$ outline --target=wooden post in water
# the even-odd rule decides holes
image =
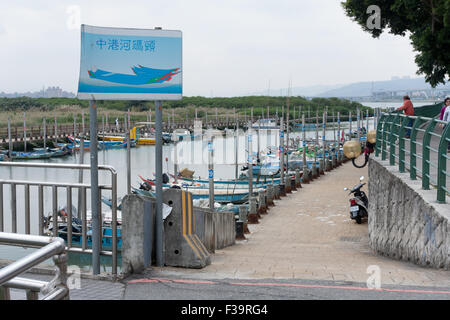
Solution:
[[[82,127],[83,135],[84,135],[86,131],[85,130],[85,120],[84,111],[82,111]]]
[[[10,162],[12,159],[13,145],[12,141],[11,128],[11,121],[9,116],[8,119],[8,134],[9,150],[9,154]]]
[[[43,124],[44,138],[43,147],[46,148],[47,133],[46,126],[46,119],[44,116],[43,120]]]
[[[54,129],[55,141],[55,145],[56,147],[57,139],[57,122],[56,111],[54,114]]]
[[[326,136],[326,111],[323,111],[323,119],[322,130],[323,128],[322,137],[322,167],[325,172],[327,170],[326,165],[326,153],[327,149]]]
[[[24,116],[23,120],[24,120],[23,124],[24,132],[23,131],[24,139],[24,150],[26,153],[27,149],[27,142],[26,137],[27,139],[26,132],[26,114],[24,111]]]
[[[280,154],[279,158],[280,168],[280,186],[279,184],[280,191],[280,195],[284,196],[286,195],[285,191],[284,162],[284,130],[283,115],[280,120],[280,141],[279,146]]]
[[[238,170],[238,148],[239,140],[238,142],[239,137],[238,135],[239,129],[239,125],[238,120],[236,120],[235,127],[235,148],[235,179],[237,182],[239,173]]]
[[[358,143],[360,143],[360,128],[361,130],[360,123],[360,109],[358,105],[357,110],[357,135]]]
[[[306,140],[305,121],[305,116],[303,113],[302,118],[302,139],[303,167],[303,182],[305,183],[309,183],[309,178],[307,161],[306,154]]]
[[[74,112],[73,117],[73,137],[76,138],[77,136],[76,121],[76,115]]]
[[[209,208],[214,211],[214,173],[213,152],[213,141],[214,137],[212,134],[209,136],[208,147],[208,169],[209,189]]]
[[[318,110],[316,110],[316,120],[315,131],[316,135],[315,140],[314,161],[314,166],[316,166],[317,162],[317,154],[319,147],[319,130],[318,132],[319,121]],[[316,172],[317,176],[319,176],[321,172],[320,168],[320,164],[319,167],[317,170],[319,172]]]
[[[248,124],[248,129],[247,133],[248,137],[248,173],[249,185],[248,183],[249,191],[249,196],[248,194],[249,200],[250,200],[253,195],[253,157],[252,152],[253,154],[252,147],[252,122],[251,120]]]
[[[366,134],[369,130],[369,110],[366,110]]]
[[[349,131],[350,135],[349,140],[352,140],[352,114],[350,110],[349,115]]]

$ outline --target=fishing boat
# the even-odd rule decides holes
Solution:
[[[13,151],[12,153],[11,151],[11,158],[14,160],[30,160],[43,159],[47,159],[51,158],[52,154],[51,152],[17,152]]]
[[[139,129],[146,126],[150,126],[154,124],[154,122],[139,122],[134,126],[130,132],[130,138],[134,140],[135,140],[137,145],[155,145],[156,141],[156,137],[154,135],[148,136],[142,136],[139,131]]]
[[[214,189],[214,201],[222,204],[225,203],[230,203],[239,204],[244,203],[248,201],[248,191],[236,190],[232,190]],[[190,189],[188,190],[192,195],[192,199],[209,199],[209,189]],[[140,189],[132,187],[133,193],[151,197],[156,199],[156,195],[153,191],[149,190]]]
[[[136,143],[136,145],[153,145],[156,143],[156,139],[154,135],[140,135],[139,129],[146,126],[150,126],[154,125],[154,122],[138,122],[130,131],[130,139]],[[122,143],[126,142],[126,137],[124,134],[118,135],[105,135],[99,134],[99,139],[101,139],[105,142],[118,142]]]
[[[67,144],[65,144],[60,147],[56,148],[48,148],[50,147],[44,148],[34,148],[33,151],[37,153],[42,154],[50,153],[52,155],[49,157],[54,158],[66,156],[72,154],[72,150],[69,148]]]
[[[110,149],[125,148],[127,147],[127,143],[122,141],[99,141],[98,144],[98,149],[102,150],[105,149]],[[69,148],[75,149],[79,149],[81,144],[81,140],[77,138],[71,137],[73,136],[68,136],[67,138],[72,144],[73,145],[69,145],[68,144]],[[89,149],[90,147],[90,140],[85,140],[83,145],[85,149]],[[131,147],[135,147],[136,145],[135,141],[133,139],[131,142]]]
[[[70,227],[72,232],[72,237],[71,241],[73,246],[83,246],[83,223],[81,219],[77,218],[77,209],[72,205],[72,220],[70,224],[68,220],[67,206],[57,211],[57,226],[58,228],[57,235],[66,241],[68,240],[68,231]],[[101,238],[103,247],[112,247],[112,212],[102,212],[102,233]],[[86,211],[86,247],[92,247],[92,216],[91,211]],[[51,236],[53,235],[53,231],[54,225],[52,212],[43,219],[44,230],[44,234]],[[122,243],[121,234],[121,226],[122,220],[120,211],[117,211],[117,246],[120,251]]]
[[[252,124],[252,128],[255,129],[279,129],[279,128],[275,119],[259,119],[259,120]]]

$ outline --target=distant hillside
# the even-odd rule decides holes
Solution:
[[[347,85],[339,88],[326,91],[317,95],[320,97],[364,97],[371,96],[373,93],[391,91],[409,91],[432,90],[431,86],[422,78],[405,79],[399,79],[386,81],[360,82]],[[448,83],[445,85],[440,85],[434,89],[441,89],[450,90],[450,84]]]

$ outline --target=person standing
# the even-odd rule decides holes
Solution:
[[[407,116],[414,116],[414,108],[412,103],[408,95],[405,95],[403,98],[403,105],[397,109],[396,110],[396,111],[400,111],[403,110],[404,114]],[[412,127],[414,123],[414,119],[409,119],[408,127],[405,138],[409,139],[410,137],[411,131],[411,127]]]
[[[447,105],[448,100],[449,102],[450,96],[447,96],[444,101],[443,107],[442,108],[440,112],[440,120],[443,120],[444,113],[446,109]]]
[[[444,104],[445,108],[443,111],[441,120],[447,122],[447,124],[441,124],[441,127],[444,128],[450,121],[450,97],[448,97],[444,100]],[[450,141],[448,144],[448,152],[450,152]]]

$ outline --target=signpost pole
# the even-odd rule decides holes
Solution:
[[[155,135],[156,142],[155,144],[156,148],[155,155],[156,159],[155,160],[156,186],[156,265],[160,267],[164,266],[163,247],[163,228],[162,205],[162,102],[158,99],[155,103],[155,118],[156,116],[155,127],[156,130]]]
[[[91,201],[92,223],[92,264],[93,274],[96,275],[100,273],[100,262],[101,240],[100,232],[101,222],[101,216],[99,212],[98,171],[98,161],[97,138],[97,113],[96,102],[92,99],[90,102],[90,160],[91,182]]]

